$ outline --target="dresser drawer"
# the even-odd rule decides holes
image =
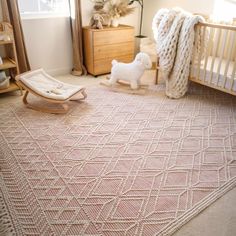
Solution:
[[[134,53],[134,42],[125,42],[127,43],[113,44],[97,46],[94,47],[94,60],[104,59],[109,57],[110,58],[114,58],[118,56],[122,56],[129,55]]]
[[[95,75],[110,73],[111,69],[111,61],[114,59],[124,62],[131,62],[134,57],[134,49],[135,45],[134,40],[134,27],[125,25],[120,25],[117,27],[105,27],[102,29],[91,29],[91,27],[83,27],[83,46],[84,60],[88,73]]]
[[[93,38],[94,42],[94,46],[101,45],[114,44],[127,42],[131,41],[131,43],[134,39],[134,29],[130,28],[131,29],[123,29],[111,31],[98,31],[94,32]]]
[[[112,65],[111,64],[112,60],[115,59],[122,62],[128,63],[132,61],[133,61],[133,54],[128,54],[130,55],[123,55],[125,56],[120,55],[116,57],[111,57],[103,59],[95,60],[94,63],[94,72],[95,74],[99,74],[110,73]]]

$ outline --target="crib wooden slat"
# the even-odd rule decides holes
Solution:
[[[220,41],[221,33],[222,29],[220,27],[216,32],[216,42],[214,44],[212,56],[212,60],[210,72],[210,80],[209,82],[211,85],[213,77],[213,72],[215,60],[217,55],[217,51]]]
[[[233,91],[234,84],[236,79],[236,59],[234,62],[234,65],[231,78],[230,83],[230,90]]]
[[[192,58],[192,64],[190,74],[191,76],[195,77],[195,72],[194,74],[195,70],[195,56],[197,52],[198,47],[197,42],[198,42],[198,38],[200,27],[199,25],[194,26],[196,27],[195,34],[194,44]]]
[[[201,41],[200,44],[200,51],[198,55],[198,68],[197,75],[197,79],[200,80],[201,63],[202,56],[205,44],[204,46],[204,42],[206,30],[206,27],[204,26],[200,26],[202,27],[198,27],[200,28],[200,32],[202,35]]]
[[[230,90],[233,91],[234,84],[236,79],[236,54],[234,57],[234,65],[231,78],[230,83]],[[236,44],[233,45],[235,46],[233,52],[236,48]]]
[[[203,81],[206,81],[206,71],[208,63],[208,60],[213,47],[213,38],[215,30],[215,28],[211,27],[210,30],[209,37],[208,41],[206,45],[207,48],[205,52],[206,53],[205,58],[204,66]]]
[[[222,62],[225,50],[226,43],[228,36],[228,34],[229,30],[224,30],[223,41],[221,44],[220,56],[219,63],[218,65],[216,79],[217,77],[216,81],[216,85],[218,86],[220,77],[221,67]],[[226,77],[224,77],[223,85],[225,82]]]
[[[229,32],[231,33],[231,42],[229,47],[229,51],[227,59],[227,61],[224,73],[224,81],[223,88],[225,88],[226,84],[228,78],[227,78],[230,62],[232,61],[234,50],[234,46],[236,38],[236,33],[233,31]]]

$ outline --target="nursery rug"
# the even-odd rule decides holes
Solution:
[[[151,92],[145,96],[115,93],[102,88],[88,89],[88,100],[79,104],[73,103],[70,112],[65,115],[54,115],[41,113],[25,108],[20,101],[0,106],[0,235],[74,235],[135,236],[170,235],[190,219],[236,185],[236,98],[198,85],[192,85],[190,93],[182,99],[172,100],[165,97],[163,87],[157,87],[158,94]]]

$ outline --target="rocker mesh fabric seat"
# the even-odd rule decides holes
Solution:
[[[84,100],[87,96],[85,92],[85,88],[81,86],[71,85],[57,80],[49,75],[42,69],[32,71],[21,74],[16,77],[16,80],[19,86],[23,87],[26,91],[24,95],[23,100],[24,104],[28,107],[33,109],[51,113],[64,113],[68,111],[68,105],[64,103],[70,100]],[[53,103],[59,103],[62,105],[62,109],[50,109],[29,104],[27,100],[28,93],[31,93],[42,98],[47,101]],[[83,95],[78,98],[78,97],[79,94]]]

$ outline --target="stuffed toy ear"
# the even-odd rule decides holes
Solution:
[[[147,63],[146,61],[145,66],[147,69],[151,69],[152,65],[152,60],[151,62],[150,58],[147,58]]]
[[[138,53],[135,58],[135,61],[141,63],[139,64],[145,65],[144,61],[143,60],[142,53]]]
[[[141,53],[138,53],[135,58],[135,61],[141,61],[140,54]]]
[[[143,67],[144,65],[146,69],[150,69],[152,67],[152,63],[150,58],[149,55],[148,55],[145,53],[140,52],[140,53],[137,54],[135,58],[135,61],[140,62],[141,65],[142,63]]]

